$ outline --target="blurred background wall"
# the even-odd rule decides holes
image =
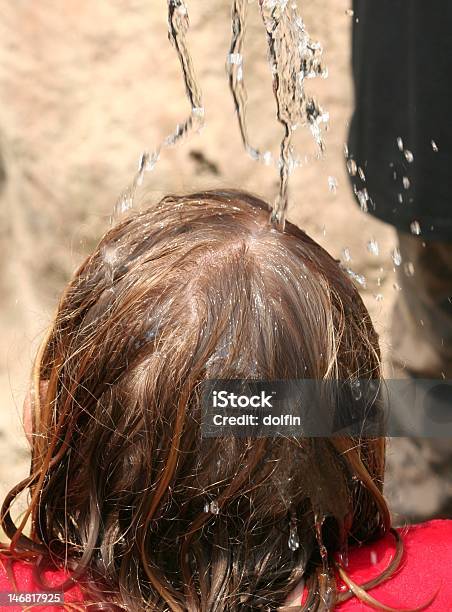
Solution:
[[[21,425],[21,412],[34,352],[51,318],[60,292],[69,276],[106,230],[115,200],[133,177],[142,150],[153,150],[188,113],[178,61],[166,35],[166,2],[143,0],[44,0],[39,2],[0,0],[0,288],[1,310],[0,333],[0,497],[28,471],[28,453]],[[304,0],[302,12],[311,35],[322,42],[330,77],[312,86],[324,108],[331,113],[325,158],[297,170],[292,179],[292,199],[288,216],[368,282],[360,289],[381,337],[384,355],[388,354],[387,328],[395,292],[391,251],[394,245],[393,230],[360,211],[353,200],[345,168],[343,148],[353,101],[349,68],[351,19],[348,0]],[[147,175],[139,198],[152,202],[167,192],[226,186],[248,189],[272,200],[278,186],[275,170],[254,163],[242,149],[224,67],[231,31],[229,0],[190,1],[191,24],[189,43],[203,92],[207,123],[205,129],[175,148],[164,152],[154,172]],[[249,94],[249,129],[254,145],[276,151],[280,129],[276,122],[264,31],[254,2],[250,6],[244,68]],[[430,494],[412,499],[402,495],[389,474],[388,493],[402,515],[418,507],[434,513]],[[420,458],[405,457],[400,469],[420,470]],[[309,136],[300,136],[299,150],[314,150]],[[368,252],[367,244],[372,238],[379,242],[379,256]],[[338,179],[337,193],[331,192],[328,185],[328,176]],[[432,475],[430,487],[442,486]]]

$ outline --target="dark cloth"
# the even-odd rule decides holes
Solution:
[[[355,87],[355,109],[349,133],[349,155],[364,172],[366,182],[357,174],[351,178],[357,192],[367,188],[369,198],[368,211],[402,231],[410,232],[411,222],[418,221],[423,239],[452,241],[452,122],[451,118],[452,94],[452,1],[446,0],[353,0],[353,72]],[[411,164],[403,151],[399,150],[397,138],[402,138],[404,148],[415,156]],[[434,152],[433,141],[439,150]]]

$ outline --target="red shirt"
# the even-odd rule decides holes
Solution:
[[[425,610],[429,612],[449,612],[452,608],[452,520],[434,520],[398,530],[401,534],[404,546],[404,553],[399,570],[389,579],[369,591],[370,595],[381,603],[394,608],[412,609],[428,602],[438,590],[436,598]],[[395,553],[395,540],[391,533],[384,538],[361,547],[356,547],[350,550],[347,573],[355,583],[360,584],[378,576],[389,564]],[[375,610],[354,597],[336,608],[341,612],[354,612]],[[338,585],[343,584],[341,580]]]
[[[452,609],[452,520],[435,520],[399,530],[404,544],[404,554],[400,568],[392,577],[368,592],[382,604],[397,608],[414,608],[426,603],[438,590],[437,598],[425,610],[429,612],[446,612]],[[359,585],[379,575],[389,564],[395,553],[395,540],[391,533],[384,538],[370,544],[350,549],[348,566],[346,570],[351,579]],[[13,569],[19,591],[40,593],[33,578],[31,565],[23,562],[14,562]],[[335,608],[340,612],[359,611],[370,611],[375,609],[353,598]],[[4,569],[5,558],[0,555],[0,593],[15,591]],[[66,575],[63,571],[47,571],[44,575],[47,582],[55,587],[63,582]],[[65,592],[65,602],[82,600],[81,590],[76,586]],[[64,609],[60,606],[47,606],[33,607],[34,612],[53,612]],[[20,612],[23,608],[19,606],[1,607],[6,612]],[[339,580],[338,585],[344,584]]]

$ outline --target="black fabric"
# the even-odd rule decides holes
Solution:
[[[348,147],[350,156],[365,173],[366,183],[358,175],[351,177],[356,192],[367,188],[370,199],[368,206],[369,212],[407,233],[413,220],[419,222],[423,238],[452,241],[452,0],[353,0],[353,72],[355,87],[355,109],[350,128]],[[414,159],[410,164],[396,142],[399,136],[403,141],[404,148],[412,152]],[[404,189],[403,177],[408,178],[411,187]],[[437,144],[438,152],[433,151],[432,140]]]

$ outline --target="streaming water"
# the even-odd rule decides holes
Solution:
[[[248,0],[233,0],[231,16],[232,35],[231,42],[226,65],[229,76],[229,85],[233,98],[241,135],[242,141],[247,152],[252,158],[270,164],[273,160],[271,153],[267,152],[262,153],[256,148],[251,145],[247,129],[246,115],[247,93],[243,76],[243,48],[245,35]]]
[[[321,63],[322,55],[322,46],[317,42],[312,41],[299,14],[296,0],[259,0],[260,9],[267,36],[269,59],[273,80],[273,88],[276,102],[277,118],[284,130],[280,145],[279,157],[276,163],[279,168],[279,192],[274,204],[271,219],[272,223],[284,229],[288,200],[289,177],[299,162],[295,157],[292,142],[293,134],[299,126],[308,126],[319,148],[320,154],[324,151],[322,132],[322,124],[327,124],[329,117],[312,97],[307,96],[305,89],[305,80],[319,76],[326,78],[327,72]],[[275,162],[270,151],[262,152],[251,145],[247,131],[245,108],[247,98],[243,75],[243,45],[245,33],[248,0],[233,0],[232,13],[232,38],[228,58],[229,81],[237,113],[242,140],[246,150],[253,158],[268,164]]]
[[[227,63],[230,85],[237,113],[241,135],[246,150],[253,158],[268,164],[275,164],[279,170],[279,192],[273,207],[271,222],[284,229],[288,200],[289,176],[300,162],[294,155],[292,140],[294,131],[301,126],[308,126],[319,148],[319,156],[324,150],[322,127],[327,125],[329,117],[314,99],[305,93],[305,80],[319,76],[326,78],[327,73],[321,62],[323,50],[320,44],[311,39],[299,14],[296,0],[258,0],[263,23],[266,31],[278,121],[282,124],[283,131],[278,158],[274,159],[270,151],[261,152],[250,144],[248,135],[245,110],[247,97],[243,76],[243,50],[248,0],[232,0],[232,38]],[[192,130],[199,130],[204,124],[204,109],[201,92],[194,70],[192,59],[187,46],[186,37],[189,27],[188,11],[184,0],[168,0],[168,37],[175,48],[181,65],[187,97],[191,108],[189,116],[151,153],[143,153],[133,180],[117,201],[111,219],[111,224],[122,214],[133,206],[137,187],[142,183],[145,172],[153,170],[163,148],[173,146]]]
[[[122,214],[133,206],[136,189],[142,183],[145,171],[152,171],[159,159],[162,149],[173,146],[193,130],[200,130],[204,124],[204,110],[201,91],[195,73],[192,60],[187,46],[186,37],[189,27],[189,20],[188,11],[184,0],[168,0],[168,37],[175,48],[181,65],[186,93],[191,109],[189,116],[181,123],[176,125],[174,132],[168,135],[152,154],[144,152],[140,159],[137,172],[132,182],[119,198],[116,204],[110,221],[112,223]]]

